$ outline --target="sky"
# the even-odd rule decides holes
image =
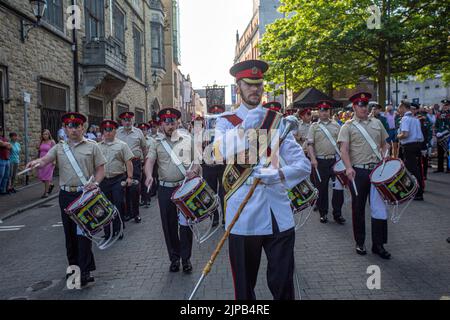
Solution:
[[[205,86],[214,84],[227,86],[226,91],[226,103],[231,104],[230,85],[234,83],[234,78],[229,74],[229,70],[233,64],[236,39],[236,30],[241,35],[252,18],[253,0],[179,0],[180,12],[180,30],[181,70],[185,75],[189,74],[195,90],[201,89]]]

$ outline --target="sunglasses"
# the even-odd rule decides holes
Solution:
[[[71,122],[66,125],[68,128],[78,128],[82,125],[79,123]]]

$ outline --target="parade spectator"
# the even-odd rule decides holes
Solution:
[[[44,183],[45,188],[44,193],[40,198],[47,198],[52,191],[54,187],[53,180],[53,172],[56,165],[52,162],[38,169],[38,179]],[[52,147],[56,144],[52,137],[50,132],[47,128],[42,131],[39,147],[38,145],[39,154],[38,158],[44,157]]]
[[[382,115],[382,106],[378,104],[374,104],[372,107],[371,114],[371,116],[375,117],[376,119],[380,120],[384,127],[387,133],[389,129],[389,126],[386,117]]]
[[[395,118],[395,114],[393,106],[390,104],[388,104],[384,113],[385,114],[383,114],[386,120],[388,125],[387,128],[386,127],[389,136],[387,140],[387,141],[391,146],[391,155],[393,156],[394,147],[394,143],[398,142],[397,141],[396,134],[397,129],[396,128]]]
[[[5,195],[10,193],[7,190],[7,188],[9,177],[10,161],[9,163],[10,155],[10,151],[12,147],[10,143],[5,139],[3,135],[0,135],[0,195]],[[2,129],[1,126],[0,129]]]
[[[19,142],[16,140],[18,140],[18,136],[16,132],[12,132],[9,134],[11,147],[10,160],[10,176],[8,188],[8,192],[12,193],[16,193],[16,191],[14,187],[15,180],[17,175],[18,168],[20,163],[20,158],[21,146]]]
[[[85,135],[85,138],[95,141],[97,141],[97,136],[95,130],[95,125],[90,125]]]

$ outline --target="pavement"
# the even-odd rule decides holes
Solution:
[[[67,266],[60,210],[56,199],[49,199],[44,203],[36,203],[42,192],[42,185],[20,190],[17,194],[0,198],[0,216],[3,221],[0,226],[0,299],[18,299],[95,300],[114,299],[137,300],[143,299],[180,300],[188,298],[210,256],[223,233],[222,229],[202,245],[194,244],[192,259],[194,270],[193,274],[170,273],[168,254],[164,243],[157,201],[154,197],[149,208],[141,208],[142,224],[128,222],[125,232],[125,238],[106,250],[93,249],[98,269],[93,273],[96,282],[81,290],[68,290],[64,278]],[[347,222],[343,227],[331,221],[321,225],[317,211],[313,212],[309,220],[296,236],[295,256],[301,294],[296,299],[310,300],[321,299],[357,300],[382,299],[447,300],[450,296],[450,244],[445,241],[450,235],[450,199],[449,194],[450,174],[430,173],[423,202],[413,201],[398,223],[389,222],[389,238],[386,247],[392,254],[392,260],[383,260],[369,251],[365,257],[355,254],[351,220],[350,201],[346,201],[343,212]],[[226,244],[195,297],[199,300],[233,300],[234,294]],[[257,299],[271,300],[272,296],[266,284],[266,260],[263,253],[256,288]],[[380,272],[380,289],[368,289],[367,282],[371,283],[372,275],[369,271],[378,267]],[[369,210],[366,210],[367,229],[366,247],[371,248]],[[17,206],[33,208],[17,214]],[[9,199],[8,204],[4,204],[4,199]]]

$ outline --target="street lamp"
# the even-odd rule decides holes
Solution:
[[[40,21],[44,14],[47,7],[47,1],[45,0],[29,0],[33,10],[33,13],[36,19],[36,22],[30,23],[26,21],[23,18],[21,21],[21,41],[24,43],[27,38],[28,40],[28,35],[29,33],[32,29],[40,26]]]

